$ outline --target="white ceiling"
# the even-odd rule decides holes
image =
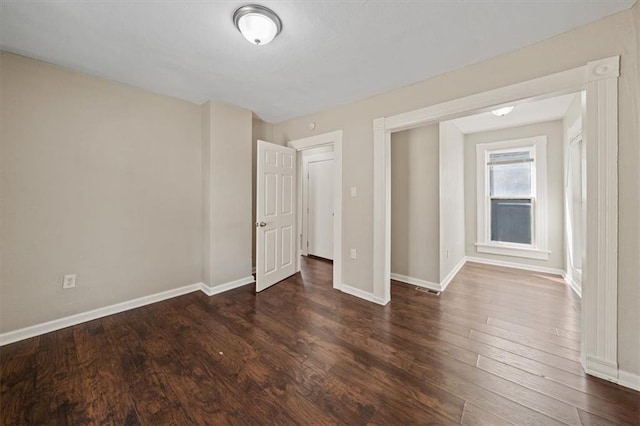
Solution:
[[[574,98],[579,95],[574,93],[566,95],[559,96],[538,101],[519,103],[511,113],[503,117],[496,116],[489,111],[456,119],[451,121],[456,125],[461,132],[467,134],[514,127],[543,122],[562,119],[565,115]]]
[[[262,5],[272,8],[283,20],[283,31],[271,44],[259,47],[251,45],[236,31],[231,18],[234,10],[247,2],[239,1],[107,1],[103,0],[69,1],[57,0],[33,2],[0,0],[0,48],[157,92],[201,103],[210,98],[248,108],[267,121],[275,122],[351,102],[403,86],[528,45],[630,7],[636,0],[518,0],[306,1],[259,1]]]

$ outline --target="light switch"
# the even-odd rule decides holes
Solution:
[[[357,196],[357,187],[354,186],[350,188],[350,194],[352,198],[358,197]]]

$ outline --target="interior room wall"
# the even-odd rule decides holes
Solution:
[[[246,109],[211,101],[202,106],[203,121],[202,142],[203,179],[209,183],[203,183],[203,219],[205,230],[203,234],[203,282],[211,287],[247,279],[251,276],[252,247],[251,230],[251,190],[252,112]]]
[[[561,119],[549,122],[539,123],[511,128],[465,135],[464,154],[465,203],[466,251],[466,256],[538,266],[563,270],[565,262],[564,229],[564,182],[563,127]],[[476,148],[477,144],[512,140],[533,137],[547,135],[547,210],[548,232],[548,246],[550,253],[548,260],[541,260],[491,254],[477,252],[475,245],[477,238],[477,187]]]
[[[358,102],[274,124],[274,140],[281,143],[286,141],[342,129],[344,142],[343,153],[343,275],[344,283],[367,292],[372,292],[373,269],[373,119],[385,117],[581,66],[590,61],[617,55],[621,55],[621,75],[619,81],[619,226],[622,231],[619,238],[619,284],[618,289],[619,305],[619,361],[621,369],[640,375],[640,340],[638,331],[640,327],[640,271],[637,267],[640,251],[639,215],[640,170],[637,166],[640,157],[639,130],[638,49],[639,5],[635,4],[632,9],[575,29],[534,45],[406,87],[394,90]],[[353,186],[358,187],[358,197],[350,198],[348,189]],[[357,248],[358,259],[349,258],[349,248]],[[317,123],[314,130],[309,129],[309,122]],[[387,60],[383,54],[378,60]]]
[[[569,246],[571,243],[569,240],[569,231],[568,226],[570,219],[570,213],[568,205],[570,201],[571,196],[567,191],[567,187],[569,155],[569,147],[570,141],[568,135],[570,127],[580,118],[582,118],[582,127],[585,128],[586,124],[586,105],[583,105],[583,93],[577,93],[575,96],[562,120],[563,130],[563,156],[565,187],[565,198],[564,202],[565,220],[565,260],[564,269],[568,275],[567,280],[572,280],[574,285],[581,288],[581,282],[572,279],[570,272],[570,261]]]
[[[5,332],[183,286],[201,282],[201,185],[200,106],[11,54],[0,52],[2,123],[0,146],[0,242],[2,267],[0,274],[0,331]],[[62,290],[62,279],[64,274],[77,274],[76,288]]]
[[[443,283],[447,278],[464,259],[466,254],[465,247],[466,226],[465,221],[464,160],[464,134],[451,122],[441,122],[440,126],[439,151],[439,160],[440,180],[439,185],[440,201],[440,276],[439,283]]]
[[[256,260],[255,256],[256,252],[256,225],[256,176],[257,167],[257,141],[260,140],[272,142],[273,136],[273,124],[264,121],[256,117],[253,117],[252,124],[252,134],[251,157],[252,161],[251,176],[251,224],[251,259],[252,271],[256,266]]]
[[[395,133],[391,137],[391,273],[434,283],[440,283],[439,255],[440,247],[439,194],[439,126],[435,124]]]

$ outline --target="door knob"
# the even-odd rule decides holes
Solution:
[[[255,224],[259,227],[264,227],[268,224],[267,223],[262,221]]]

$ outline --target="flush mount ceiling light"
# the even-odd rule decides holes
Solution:
[[[499,117],[503,117],[510,113],[514,110],[515,106],[507,106],[505,107],[499,108],[491,111],[492,114]]]
[[[272,41],[282,30],[282,23],[278,16],[271,10],[265,7],[258,5],[246,5],[239,8],[234,12],[233,21],[236,27],[249,42],[256,45],[265,45]]]

